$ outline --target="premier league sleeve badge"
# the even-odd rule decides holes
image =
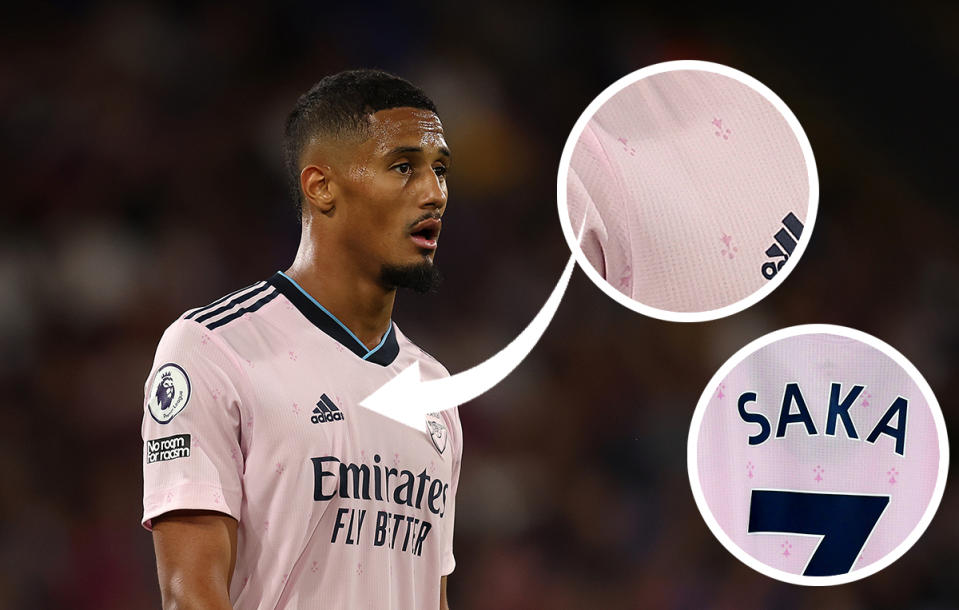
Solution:
[[[153,419],[161,424],[166,424],[186,407],[191,394],[191,386],[189,378],[183,368],[174,363],[167,363],[157,370],[152,383],[147,405]]]

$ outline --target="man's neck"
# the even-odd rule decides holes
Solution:
[[[369,350],[378,345],[389,328],[396,290],[384,288],[379,282],[349,265],[333,261],[328,258],[311,256],[301,247],[293,264],[285,273],[348,328]]]

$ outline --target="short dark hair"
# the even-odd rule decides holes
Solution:
[[[406,80],[384,71],[371,69],[360,69],[340,72],[323,78],[307,92],[300,97],[287,119],[285,127],[284,153],[290,194],[297,208],[302,210],[302,195],[300,189],[300,156],[311,138],[319,134],[334,138],[339,138],[351,135],[366,127],[368,116],[378,111],[392,108],[409,107],[437,112],[434,103],[423,91]]]

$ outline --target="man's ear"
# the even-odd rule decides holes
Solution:
[[[300,186],[307,203],[321,213],[326,214],[335,208],[334,197],[334,189],[331,182],[332,170],[329,166],[308,165],[301,170],[300,177]]]

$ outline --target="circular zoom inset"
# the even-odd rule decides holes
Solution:
[[[870,335],[839,326],[807,324],[768,334],[741,349],[717,372],[705,390],[694,413],[688,444],[689,477],[696,503],[713,534],[738,559],[767,576],[795,584],[830,585],[853,581],[881,570],[906,553],[928,526],[942,498],[948,466],[948,445],[943,417],[930,387],[915,368],[894,349]]]
[[[653,317],[676,321],[706,321],[739,312],[769,294],[791,272],[809,240],[818,204],[818,179],[812,150],[798,120],[774,93],[751,77],[726,66],[698,61],[679,61],[654,65],[630,74],[610,86],[592,102],[574,126],[564,149],[558,179],[559,212],[564,233],[583,270],[604,292],[627,307]]]

